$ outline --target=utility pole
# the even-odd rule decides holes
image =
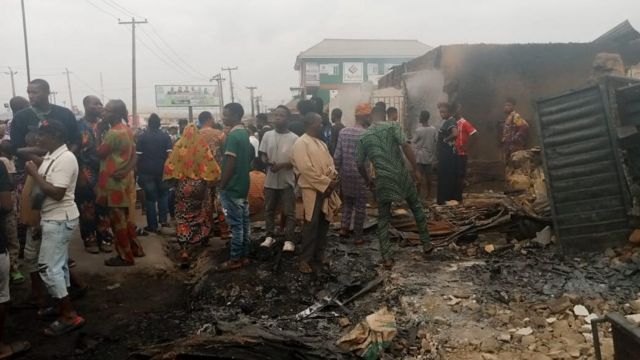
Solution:
[[[102,72],[100,72],[100,93],[101,101],[104,105],[104,92],[103,79]]]
[[[223,68],[220,69],[223,71],[228,71],[229,75],[230,86],[231,102],[235,102],[234,96],[234,92],[232,76],[232,71],[237,70],[238,70],[238,67],[237,66],[232,68],[231,67]]]
[[[260,113],[261,113],[261,106],[260,104],[262,100],[262,95],[258,96],[257,95],[255,102],[256,100],[256,104],[257,112]]]
[[[222,113],[222,109],[224,106],[223,88],[222,83],[225,80],[220,73],[219,73],[215,75],[208,81],[217,81],[219,94],[220,112],[221,115]]]
[[[119,24],[124,25],[132,25],[132,122],[135,124],[137,120],[137,105],[136,82],[136,49],[135,45],[136,43],[135,32],[136,24],[144,24],[148,23],[147,18],[143,21],[136,21],[133,16],[130,21],[122,21],[118,20]]]
[[[245,87],[250,91],[251,109],[251,116],[254,117],[255,117],[254,98],[254,90],[258,88],[254,86],[248,86],[250,87]]]
[[[29,83],[31,81],[30,74],[29,56],[28,49],[27,33],[26,22],[25,9],[24,4],[24,0],[21,0],[22,19],[23,23],[23,31],[24,41],[25,51],[26,63],[27,79]]]
[[[69,73],[70,75],[70,73],[67,67],[65,70],[64,74],[66,74],[68,89],[69,94],[70,108],[73,110],[74,107],[72,93],[70,79]]]
[[[50,94],[52,96],[53,100],[53,104],[57,104],[56,99],[56,94],[58,94],[58,92],[56,91],[51,91]]]
[[[9,71],[3,73],[10,75],[11,81],[12,93],[12,97],[14,97],[16,96],[15,89],[14,75],[17,74],[17,71],[13,71],[10,66],[9,68],[8,66]]]

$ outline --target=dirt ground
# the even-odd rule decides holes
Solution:
[[[14,304],[7,325],[8,339],[27,339],[35,346],[25,359],[289,359],[356,359],[354,354],[337,349],[336,341],[367,316],[385,306],[394,314],[398,332],[381,359],[525,360],[593,359],[593,347],[584,318],[573,313],[575,305],[585,306],[590,314],[600,316],[612,311],[630,314],[640,311],[629,306],[640,290],[640,252],[632,249],[620,249],[582,258],[565,258],[553,244],[546,247],[515,239],[498,230],[478,234],[477,239],[440,248],[426,260],[417,247],[395,242],[396,266],[390,272],[381,268],[375,232],[371,229],[366,232],[367,245],[356,246],[348,239],[338,239],[335,226],[331,231],[327,255],[329,263],[317,276],[302,275],[296,270],[297,255],[281,255],[278,246],[268,250],[255,247],[251,266],[229,273],[218,273],[212,269],[228,256],[228,250],[220,240],[198,250],[190,269],[179,269],[167,255],[175,245],[170,237],[152,235],[141,239],[148,255],[131,268],[112,269],[102,266],[103,255],[84,254],[79,239],[74,239],[71,254],[79,262],[75,270],[91,286],[88,295],[75,302],[81,315],[86,317],[87,325],[80,331],[53,340],[40,335],[40,330],[46,323],[35,318],[34,310],[19,309],[20,302],[28,295],[27,284],[13,288]],[[381,284],[346,306],[346,310],[332,305],[308,319],[298,320],[294,316],[324,296],[334,294],[342,301],[374,279],[382,279]],[[601,335],[606,360],[612,358],[611,332],[606,328]],[[263,222],[255,221],[252,237],[258,241],[263,234]],[[503,250],[490,253],[484,250],[488,244]]]

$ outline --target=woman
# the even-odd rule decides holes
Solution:
[[[115,247],[117,255],[104,261],[106,266],[130,266],[135,264],[134,258],[145,256],[142,247],[137,241],[135,225],[129,221],[131,193],[135,191],[135,184],[132,172],[136,162],[136,153],[133,135],[132,131],[124,123],[128,116],[126,106],[122,100],[111,100],[105,106],[103,112],[100,133],[104,133],[106,125],[111,127],[104,136],[97,136],[97,155],[101,158],[97,190],[96,204],[106,208],[112,230],[115,236]]]
[[[36,201],[31,199],[33,207],[40,208],[42,235],[42,242],[39,249],[38,260],[39,275],[46,286],[52,298],[56,299],[59,307],[44,309],[38,312],[40,316],[58,316],[56,320],[43,330],[46,336],[57,336],[71,331],[83,326],[86,321],[75,312],[67,288],[71,285],[68,265],[69,253],[69,245],[71,238],[78,227],[80,214],[74,200],[74,194],[79,170],[76,159],[65,143],[67,131],[62,123],[54,120],[43,120],[38,131],[38,138],[39,146],[48,152],[45,156],[26,163],[25,171],[33,180],[42,193],[41,201],[37,201],[41,205],[33,206]]]
[[[438,177],[437,186],[437,201],[438,205],[443,205],[450,200],[456,200],[457,196],[458,181],[457,170],[457,158],[455,144],[455,140],[458,134],[457,123],[454,114],[456,108],[453,104],[445,103],[439,103],[438,107],[441,117],[444,121],[438,133],[437,142],[437,152],[438,166],[437,173]]]
[[[206,242],[211,232],[213,203],[212,205],[210,193],[214,184],[220,177],[220,169],[204,137],[200,135],[194,124],[188,124],[181,137],[176,143],[165,164],[164,173],[164,180],[175,181],[176,201],[176,210],[175,218],[177,222],[176,233],[181,247],[180,258],[184,264],[190,259],[187,249],[188,244],[196,244]]]

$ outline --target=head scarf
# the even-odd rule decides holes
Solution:
[[[220,169],[218,164],[215,160],[211,150],[206,141],[199,133],[194,124],[189,124],[184,130],[182,135],[176,143],[165,164],[164,171],[164,179],[177,179],[179,180],[187,178],[196,180],[217,181],[220,177]]]
[[[356,106],[355,115],[358,116],[366,116],[371,114],[372,110],[372,108],[370,104],[368,103],[361,103]]]

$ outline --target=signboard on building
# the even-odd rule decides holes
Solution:
[[[367,76],[368,76],[370,80],[372,76],[380,75],[379,74],[379,67],[377,63],[370,63],[368,64],[367,65]]]
[[[364,80],[364,63],[360,62],[343,62],[343,83],[362,83]]]
[[[309,62],[305,64],[305,86],[320,86],[320,69],[318,63]]]
[[[333,64],[320,64],[319,67],[320,74],[324,74],[332,76],[338,75],[339,73],[339,64],[335,63],[331,63]]]
[[[217,86],[213,85],[155,85],[156,107],[215,107],[220,106],[220,100]]]

